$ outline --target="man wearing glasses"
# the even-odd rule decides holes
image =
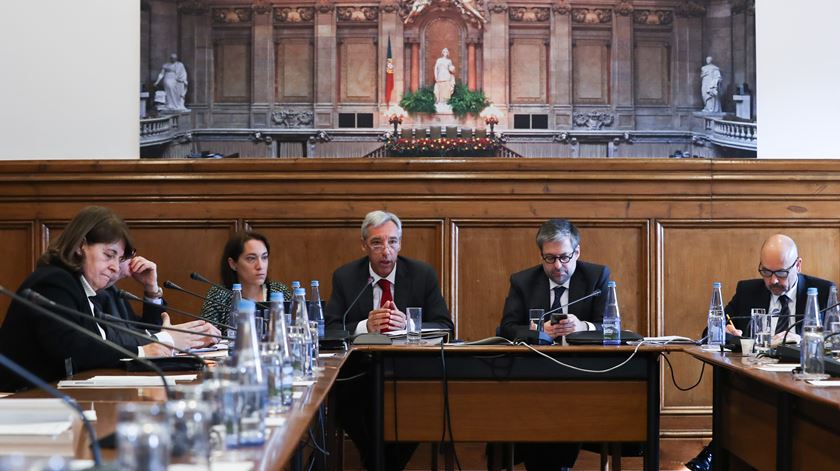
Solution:
[[[749,331],[750,321],[750,309],[755,308],[766,308],[768,312],[778,311],[780,317],[772,317],[771,328],[774,333],[773,344],[780,343],[785,332],[793,323],[801,319],[805,309],[807,288],[814,287],[818,289],[818,299],[820,308],[827,307],[826,303],[832,282],[801,273],[802,260],[799,256],[797,247],[792,238],[782,234],[776,234],[767,239],[761,247],[758,269],[760,279],[743,280],[738,282],[735,294],[725,308],[725,312],[733,318],[733,324],[726,325],[728,333],[739,336]],[[801,328],[791,329],[787,338],[788,342],[798,342]],[[795,314],[796,318],[783,316]]]

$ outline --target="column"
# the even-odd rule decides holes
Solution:
[[[695,9],[681,8],[676,11],[672,33],[673,42],[674,72],[672,85],[672,95],[675,112],[674,125],[675,129],[690,129],[692,125],[692,113],[701,110],[703,106],[700,91],[700,67],[704,64],[703,43],[703,17],[705,13],[705,9],[697,5]]]
[[[181,53],[181,59],[187,70],[189,84],[186,99],[186,106],[192,110],[193,127],[197,128],[210,126],[212,122],[210,115],[212,104],[212,56],[213,52],[211,20],[208,7],[200,6],[185,6],[179,9],[181,29],[180,33]]]
[[[403,24],[398,12],[397,4],[393,2],[383,2],[380,9],[379,48],[381,59],[377,67],[379,80],[381,84],[378,91],[380,108],[379,116],[375,119],[383,120],[383,114],[387,107],[385,100],[385,71],[388,42],[390,37],[392,52],[392,58],[394,69],[394,86],[391,98],[391,104],[398,104],[402,97],[405,87],[406,78],[403,73],[404,69],[405,46],[403,38]],[[387,120],[384,125],[388,125]]]
[[[549,103],[553,110],[554,128],[563,129],[572,129],[572,34],[571,17],[569,4],[564,4],[553,5],[553,17],[550,30],[549,51],[550,56],[549,65],[549,76],[550,88]]]
[[[634,20],[632,8],[614,9],[613,26],[613,32],[611,44],[613,70],[612,77],[612,95],[611,99],[616,113],[616,120],[614,126],[621,129],[635,129],[634,65]]]
[[[724,112],[734,110],[731,97],[734,91],[734,86],[732,44],[732,2],[728,0],[711,0],[707,8],[704,29],[704,45],[706,53],[703,55],[713,57],[713,63],[719,67],[722,76],[721,97],[721,105]]]
[[[476,41],[473,39],[469,39],[467,43],[468,55],[468,89],[472,91],[476,91],[476,84],[477,82],[476,77],[477,73],[476,62]]]
[[[252,81],[251,126],[257,128],[268,127],[270,110],[274,99],[274,62],[273,32],[271,7],[264,5],[254,7],[252,38]]]
[[[334,13],[334,5],[330,3],[320,3],[316,6],[315,29],[315,68],[317,72],[315,76],[314,128],[328,128],[337,126],[335,110],[337,83],[336,23]]]
[[[509,55],[509,35],[507,9],[507,4],[497,1],[489,4],[489,21],[486,23],[482,50],[483,58],[483,85],[486,96],[499,109],[506,114],[508,109]],[[499,127],[508,127],[507,117],[499,123]]]
[[[411,61],[410,84],[410,88],[412,92],[416,92],[420,87],[420,44],[418,40],[412,40],[411,45]]]

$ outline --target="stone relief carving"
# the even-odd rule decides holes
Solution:
[[[489,12],[497,14],[501,14],[506,12],[508,8],[507,4],[506,4],[502,2],[495,2],[489,5]]]
[[[249,8],[218,8],[213,10],[213,19],[214,23],[227,24],[247,23],[251,21],[252,15],[252,10]]]
[[[252,8],[255,14],[262,15],[267,14],[271,12],[272,8],[270,4],[268,4],[269,0],[256,0]]]
[[[437,9],[444,11],[454,8],[458,10],[462,18],[480,29],[487,20],[487,16],[483,6],[483,0],[402,0],[400,11],[400,15],[403,19],[405,24],[412,24],[422,12],[433,6]]]
[[[319,13],[324,14],[331,12],[334,8],[334,3],[330,0],[319,0],[317,4],[316,8]]]
[[[702,17],[705,15],[706,11],[705,7],[697,2],[693,0],[688,0],[683,3],[677,6],[675,10],[676,15],[682,17]]]
[[[634,14],[634,20],[636,24],[645,25],[669,25],[673,23],[673,12],[669,10],[637,10]]]
[[[331,135],[324,130],[318,132],[314,135],[309,137],[308,140],[310,144],[319,143],[323,143],[332,141],[333,139]]]
[[[599,130],[605,127],[609,127],[613,124],[615,117],[613,114],[603,111],[592,111],[588,112],[577,112],[573,113],[573,124],[578,127],[586,127],[591,130]]]
[[[310,111],[298,111],[290,109],[282,109],[272,113],[272,121],[279,127],[293,128],[308,127],[312,127],[314,120],[314,114]]]
[[[388,0],[390,1],[384,1],[384,2],[380,4],[380,8],[386,13],[392,13],[399,10],[400,6],[396,1],[392,1]]]
[[[616,4],[615,9],[616,13],[622,16],[627,16],[634,12],[634,8],[631,1],[625,0],[621,0]]]
[[[315,11],[315,7],[297,7],[295,8],[285,7],[274,9],[274,23],[306,23],[314,21]]]
[[[182,14],[193,15],[197,15],[206,14],[209,10],[204,0],[186,0],[178,3],[178,12]]]
[[[573,146],[578,144],[578,138],[571,136],[568,132],[563,132],[553,136],[553,142],[573,145]]]
[[[373,6],[355,7],[343,7],[336,7],[337,17],[338,21],[357,22],[364,22],[377,21],[379,9]]]
[[[510,7],[508,11],[510,20],[516,22],[544,22],[550,20],[550,9],[546,7],[535,7],[531,8],[521,7]]]
[[[558,3],[553,5],[552,8],[554,12],[560,15],[567,15],[571,12],[571,8],[565,0],[560,0]]]
[[[612,11],[608,9],[573,8],[571,13],[573,22],[583,24],[603,24],[610,23],[612,19]]]

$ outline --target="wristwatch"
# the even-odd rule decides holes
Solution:
[[[158,285],[155,292],[151,292],[145,291],[144,294],[145,297],[151,299],[158,299],[162,298],[163,292],[162,288]]]

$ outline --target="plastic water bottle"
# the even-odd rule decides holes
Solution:
[[[269,334],[273,344],[276,346],[277,350],[278,361],[280,366],[279,388],[280,392],[281,406],[285,410],[291,406],[293,401],[293,369],[291,356],[292,354],[289,342],[284,305],[284,297],[282,292],[272,292],[270,296],[270,308]]]
[[[255,303],[249,300],[241,300],[239,304],[239,311],[238,334],[235,342],[236,360],[235,365],[239,373],[239,429],[238,446],[255,446],[262,445],[265,440],[265,413],[267,401],[267,383],[264,378],[255,323]]]
[[[721,286],[721,282],[714,282],[712,286],[712,293],[708,315],[707,324],[707,345],[722,346],[725,342],[725,317],[722,299]]]
[[[227,324],[233,327],[237,326],[238,322],[239,304],[242,299],[242,289],[241,284],[235,282],[232,286],[232,292],[231,305],[229,315],[229,319]],[[227,329],[227,336],[235,338],[237,330],[233,329]]]
[[[607,286],[607,295],[606,308],[604,313],[602,326],[603,330],[603,341],[604,345],[620,345],[621,341],[621,321],[619,308],[616,291],[616,281],[608,281]]]
[[[319,288],[319,280],[312,280],[311,283],[309,314],[310,319],[317,322],[317,330],[319,339],[324,336],[325,328],[325,324],[322,305]]]
[[[807,289],[807,298],[803,321],[802,332],[802,340],[800,344],[800,365],[802,369],[802,373],[804,377],[816,377],[824,374],[824,353],[823,330],[821,320],[819,314],[819,309],[817,297],[818,293],[817,288],[812,287]]]
[[[291,284],[291,288],[293,295],[295,290],[301,287],[301,285],[300,281],[292,281]]]
[[[825,350],[828,352],[834,352],[840,350],[840,334],[830,337],[831,334],[840,333],[840,307],[837,306],[838,300],[838,290],[837,286],[832,285],[830,291],[828,299],[828,308],[825,314],[825,318],[823,324],[825,336]]]
[[[301,370],[302,377],[312,377],[313,357],[312,359],[313,340],[309,324],[309,319],[306,300],[305,299],[305,290],[302,288],[295,288],[291,307],[294,325],[300,329],[301,333]]]

